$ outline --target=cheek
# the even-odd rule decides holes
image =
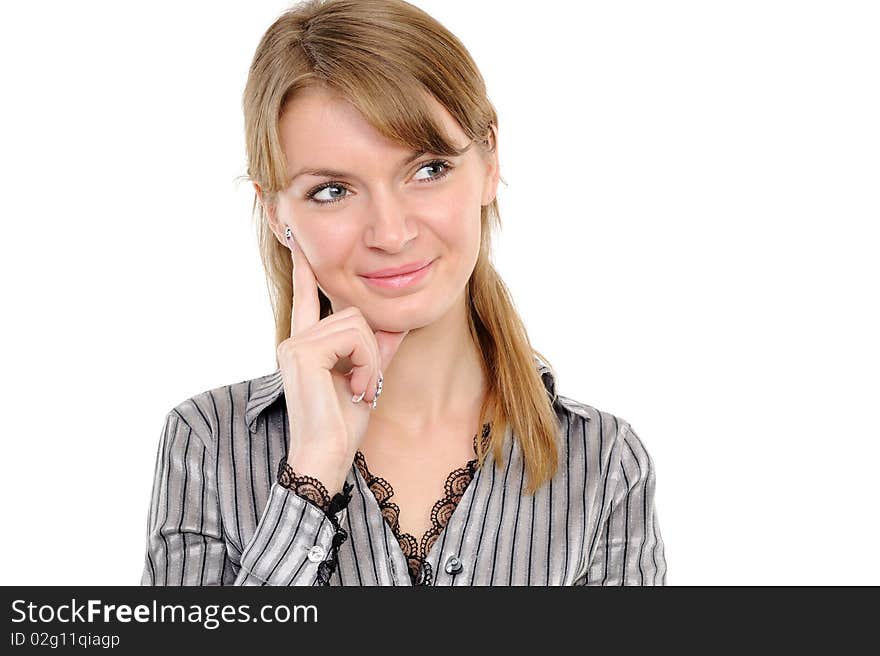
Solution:
[[[431,197],[430,202],[418,210],[430,221],[439,235],[443,235],[444,240],[462,241],[471,237],[475,223],[479,231],[480,213],[480,195],[471,184],[462,184],[451,187],[441,194],[437,194]]]
[[[476,248],[478,249],[481,229],[480,224],[479,202],[474,206],[463,206],[460,197],[456,203],[451,202],[437,214],[437,220],[435,224],[435,233],[451,250],[464,254]]]
[[[304,249],[316,277],[330,281],[344,268],[350,256],[353,242],[350,236],[331,230],[312,230],[303,232],[302,238],[305,245]]]

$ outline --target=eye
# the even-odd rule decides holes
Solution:
[[[327,183],[315,189],[307,194],[306,198],[318,204],[331,204],[342,200],[344,196],[338,197],[331,195],[331,200],[316,200],[316,195],[326,190],[340,191],[348,191],[347,187],[339,183]]]
[[[306,193],[306,200],[318,205],[328,205],[333,204],[345,199],[348,191],[348,187],[340,182],[333,181],[333,182],[324,183]],[[454,167],[451,163],[445,160],[433,160],[422,165],[418,170],[433,168],[443,168],[441,173],[424,178],[417,178],[416,181],[420,183],[431,183],[446,177]],[[346,192],[346,195],[333,195],[328,199],[320,199],[316,197],[325,190],[329,190],[338,193]]]
[[[420,167],[419,171],[428,168],[442,167],[443,173],[427,178],[427,180],[436,180],[446,176],[452,168],[452,166],[449,162],[442,160],[434,160]],[[424,181],[424,179],[420,179],[420,181]]]

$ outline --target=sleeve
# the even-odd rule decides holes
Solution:
[[[347,505],[351,498],[352,484],[344,482],[343,491],[321,504],[310,495],[314,490],[311,484],[301,487],[302,493],[296,493],[297,486],[283,475],[286,463],[286,457],[279,464],[279,480],[272,484],[269,500],[253,538],[242,553],[241,570],[235,585],[327,585],[336,567],[338,547],[347,539],[347,532],[341,526],[347,512]],[[319,480],[304,476],[309,479],[323,489]]]
[[[269,498],[253,537],[242,552],[239,567],[229,555],[223,531],[214,458],[203,441],[175,410],[166,416],[158,447],[146,534],[146,550],[141,585],[186,586],[230,585],[327,585],[336,565],[335,548],[345,540],[346,533],[341,527],[350,495],[338,494],[326,512],[302,496],[273,481]]]
[[[654,462],[629,424],[624,423],[619,434],[618,452],[619,458],[613,458],[613,470],[608,473],[616,479],[615,489],[605,521],[600,524],[597,535],[598,541],[589,564],[585,584],[589,586],[666,586],[666,564],[664,547],[655,506],[655,479]]]

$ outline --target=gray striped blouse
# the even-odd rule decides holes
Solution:
[[[666,561],[654,502],[655,480],[653,461],[631,426],[621,418],[557,394],[553,372],[536,356],[536,363],[558,416],[561,464],[556,474],[531,497],[523,494],[525,468],[522,453],[509,427],[505,436],[503,467],[497,469],[491,450],[468,484],[448,520],[426,554],[424,568],[432,575],[419,580],[428,585],[665,585]],[[320,562],[332,558],[331,543],[336,532],[328,515],[318,506],[278,483],[276,468],[287,452],[289,428],[280,369],[268,375],[209,390],[181,402],[167,414],[160,437],[146,531],[146,550],[141,585],[315,585]],[[356,461],[345,479],[352,487],[350,503],[332,516],[348,535],[338,548],[330,585],[413,586],[406,556]]]

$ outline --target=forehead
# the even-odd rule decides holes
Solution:
[[[409,151],[407,147],[389,140],[373,128],[356,107],[340,96],[316,87],[300,90],[285,107],[279,123],[279,130],[283,148],[289,164],[304,161],[304,157],[318,153],[330,157],[350,157],[357,151],[373,152],[385,150],[396,155]],[[465,146],[468,141],[467,137],[452,115],[431,95],[427,94],[427,99],[433,115],[457,146]]]

